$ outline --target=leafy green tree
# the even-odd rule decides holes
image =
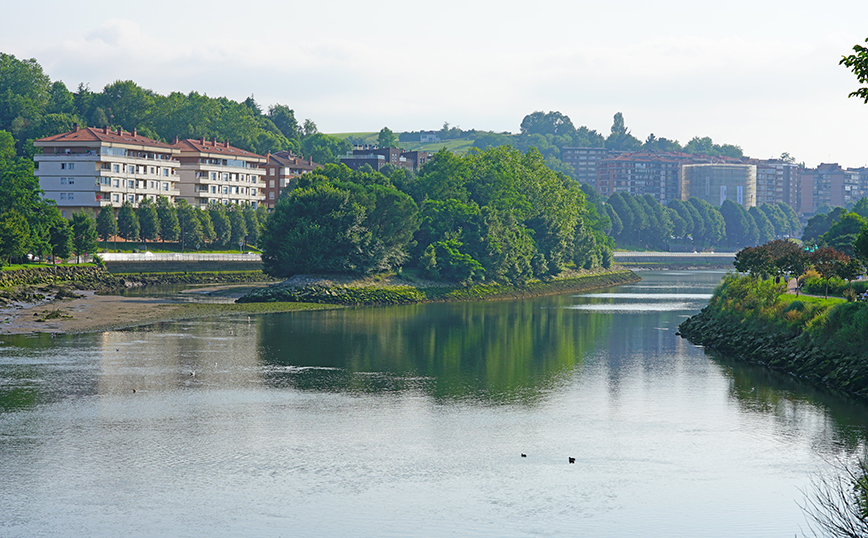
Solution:
[[[853,46],[854,54],[843,56],[838,65],[843,65],[850,69],[856,77],[859,84],[868,84],[868,48],[857,44]],[[849,97],[856,97],[860,98],[866,103],[868,103],[868,86],[857,89],[849,94]]]
[[[868,266],[868,224],[862,226],[858,235],[853,244],[854,255],[859,258],[863,265]]]
[[[831,277],[839,275],[850,260],[849,256],[838,251],[830,247],[822,247],[810,253],[810,259],[814,268],[826,282],[824,297],[828,298],[828,285]]]
[[[230,223],[231,234],[230,237],[230,242],[233,246],[242,243],[246,243],[247,233],[247,229],[246,220],[244,216],[242,208],[233,205],[226,213]]]
[[[7,262],[17,259],[21,259],[27,254],[30,243],[30,229],[26,219],[17,210],[11,209],[0,215],[0,255]]]
[[[609,137],[606,140],[606,149],[625,151],[634,151],[640,148],[642,143],[630,133],[625,124],[622,113],[619,112],[614,115],[613,123]]]
[[[216,241],[217,237],[212,220],[211,221],[210,212],[206,210],[198,210],[194,212],[199,222],[201,233],[202,241],[212,243]]]
[[[218,204],[209,204],[208,209],[215,233],[215,243],[222,245],[228,245],[232,244],[232,223],[229,218],[226,206]]]
[[[693,234],[695,229],[694,218],[687,206],[681,199],[671,199],[666,206],[676,212],[676,213],[683,223],[683,230],[681,235],[678,234],[679,229],[677,225],[674,234],[681,237]]]
[[[311,134],[306,134],[301,143],[301,150],[303,155],[310,158],[314,161],[321,164],[332,163],[338,164],[340,157],[346,155],[352,148],[351,144],[347,141],[335,137],[320,133],[315,132]]]
[[[259,246],[259,239],[261,232],[261,227],[256,211],[253,207],[248,205],[243,208],[243,213],[247,234],[247,243],[253,245]]]
[[[424,199],[443,200],[452,199],[462,202],[467,202],[469,198],[467,186],[469,171],[467,160],[450,152],[444,148],[437,152],[420,170],[417,180],[421,197],[417,202],[421,204]]]
[[[93,253],[98,249],[98,239],[95,220],[89,213],[83,212],[77,212],[72,215],[71,223],[73,250],[79,261],[82,254]]]
[[[97,216],[96,222],[97,236],[105,242],[104,249],[107,250],[107,243],[108,239],[118,234],[119,228],[112,206],[103,206]]]
[[[764,244],[776,238],[775,228],[766,215],[766,213],[759,208],[754,206],[748,209],[748,212],[753,219],[758,231],[758,244]]]
[[[854,255],[854,244],[861,230],[868,222],[868,221],[854,212],[842,213],[839,218],[832,224],[828,231],[819,237],[819,244],[831,247],[838,251],[850,256]]]
[[[167,197],[159,196],[155,202],[155,206],[159,222],[159,230],[160,239],[164,241],[177,241],[180,234],[180,227],[176,209],[168,199]]]
[[[119,210],[117,219],[118,223],[118,232],[121,237],[128,241],[133,241],[138,240],[140,232],[140,224],[132,205],[129,201],[125,201]]]
[[[96,105],[103,109],[112,125],[119,125],[127,130],[131,130],[144,124],[154,104],[154,100],[151,93],[138,86],[135,82],[128,80],[126,81],[117,81],[106,86],[100,95],[96,97]]]
[[[467,284],[482,280],[484,275],[484,269],[481,264],[466,253],[461,252],[462,243],[454,238],[450,238],[429,244],[422,256],[422,266],[427,276],[436,280],[455,281]]]
[[[787,234],[791,237],[797,237],[801,228],[801,223],[794,209],[786,203],[781,202],[777,204],[778,209],[783,213],[789,223],[789,230]]]
[[[140,237],[144,240],[147,245],[148,240],[155,241],[160,235],[160,220],[154,203],[149,198],[145,197],[140,202],[136,214],[140,224]]]
[[[292,109],[284,105],[277,104],[269,107],[268,116],[275,125],[288,140],[299,140],[301,137],[301,131]]]
[[[71,256],[73,249],[73,231],[69,220],[61,216],[58,210],[56,217],[51,220],[51,224],[49,231],[48,243],[54,260],[64,260]]]
[[[381,148],[395,148],[399,147],[398,138],[388,127],[383,127],[378,134],[378,146]]]
[[[819,242],[822,235],[826,233],[841,216],[846,213],[845,208],[837,207],[826,213],[818,213],[809,219],[805,226],[802,237],[802,241],[807,244],[814,244]]]
[[[194,208],[183,199],[176,200],[176,207],[179,223],[181,229],[180,238],[182,245],[182,252],[191,247],[195,248],[202,243],[203,239],[201,224],[197,214],[200,210]]]

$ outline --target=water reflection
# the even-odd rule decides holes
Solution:
[[[318,368],[304,371],[304,375],[287,375],[282,371],[270,371],[268,378],[271,383],[310,390],[354,390],[367,391],[421,389],[438,398],[467,398],[493,401],[534,400],[566,373],[571,373],[611,330],[611,317],[603,315],[577,315],[562,308],[572,298],[565,296],[545,300],[418,305],[381,309],[360,309],[271,316],[263,321],[258,344],[260,358],[271,365]]]

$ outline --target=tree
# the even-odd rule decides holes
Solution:
[[[837,476],[816,478],[813,483],[813,493],[802,508],[814,523],[811,527],[813,535],[837,538],[860,538],[868,536],[868,467],[863,460],[852,466],[848,466],[841,463]]]
[[[831,277],[839,275],[850,260],[849,256],[838,251],[830,247],[822,247],[811,253],[810,258],[814,268],[825,281],[825,297],[828,298],[828,285]]]
[[[26,219],[17,210],[11,209],[0,215],[0,255],[8,262],[14,259],[20,259],[26,255],[30,244],[30,229]]]
[[[243,212],[247,234],[246,238],[247,244],[259,246],[259,239],[261,232],[261,227],[256,211],[249,205],[244,207]]]
[[[215,243],[222,245],[230,245],[232,242],[232,224],[227,214],[226,206],[212,203],[208,207],[208,212],[212,222],[215,234]]]
[[[857,214],[852,212],[843,213],[819,239],[820,244],[831,247],[850,256],[854,255],[854,243],[863,227],[868,223],[866,219]]]
[[[201,225],[199,219],[196,214],[198,210],[189,205],[185,200],[181,199],[176,201],[176,205],[181,232],[180,237],[183,252],[188,245],[193,246],[200,245],[203,239]]]
[[[379,132],[378,137],[378,146],[381,148],[395,148],[399,147],[398,140],[397,136],[387,127],[383,127]]]
[[[247,231],[246,220],[244,216],[242,208],[236,205],[231,207],[227,212],[227,216],[229,220],[231,232],[230,237],[230,242],[233,246],[246,243]]]
[[[139,204],[136,214],[140,224],[140,236],[145,242],[147,246],[147,240],[156,240],[160,234],[160,222],[158,214],[154,204],[149,198],[145,197]]]
[[[774,225],[772,223],[766,215],[766,213],[759,208],[755,206],[748,209],[748,212],[753,219],[758,230],[758,244],[764,244],[775,239],[776,234]]]
[[[98,248],[98,239],[95,221],[89,213],[83,212],[77,212],[72,215],[71,227],[72,232],[73,253],[78,257],[79,264],[81,254],[92,253]]]
[[[854,54],[843,56],[838,65],[843,65],[849,68],[854,74],[860,84],[868,84],[868,48],[857,44],[853,46]],[[859,88],[848,95],[848,97],[857,97],[862,99],[868,105],[868,86]]]
[[[854,255],[859,258],[863,265],[868,266],[868,224],[862,226],[858,235],[853,244]]]
[[[180,228],[176,209],[169,201],[167,197],[158,196],[155,205],[159,221],[159,235],[161,240],[166,241],[177,241],[180,233]]]
[[[112,206],[103,206],[97,216],[96,225],[98,236],[101,239],[105,242],[104,250],[107,250],[107,242],[109,238],[118,234],[118,224]]]
[[[632,151],[638,149],[642,145],[641,141],[632,135],[626,127],[623,116],[621,112],[617,112],[614,116],[613,123],[609,137],[606,138],[605,146],[607,149],[624,151]]]
[[[73,236],[72,228],[68,219],[62,217],[58,209],[56,218],[52,219],[49,234],[48,242],[50,246],[52,255],[54,260],[60,259],[62,260],[66,259],[72,254],[73,246],[72,240]]]
[[[130,201],[125,201],[119,210],[117,219],[118,223],[118,232],[121,237],[128,241],[134,241],[139,238],[140,228],[140,224]]]

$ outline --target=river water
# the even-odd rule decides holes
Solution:
[[[595,292],[518,301],[439,304],[234,317],[163,324],[91,335],[6,337],[0,346],[0,537],[226,536],[289,537],[528,537],[790,537],[807,529],[800,505],[815,475],[836,460],[864,454],[867,408],[817,391],[786,377],[711,356],[676,335],[677,324],[705,305],[722,272],[644,272],[642,282]]]

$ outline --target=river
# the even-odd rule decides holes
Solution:
[[[172,323],[88,335],[4,337],[0,345],[0,537],[150,537],[154,536],[361,537],[772,537],[800,535],[808,527],[800,506],[815,474],[828,470],[832,462],[864,454],[868,408],[821,392],[784,376],[709,355],[676,335],[678,323],[705,305],[722,272],[644,272],[642,282],[594,292],[516,301],[436,304],[233,317]]]

